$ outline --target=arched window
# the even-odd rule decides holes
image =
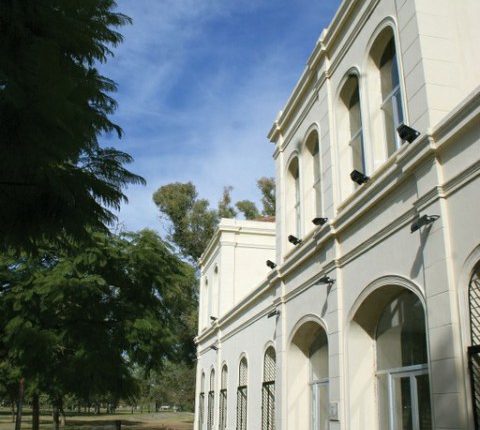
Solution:
[[[200,387],[199,402],[199,406],[198,417],[199,423],[198,425],[200,430],[202,430],[204,425],[204,418],[205,396],[205,374],[206,373],[202,372],[201,377]]]
[[[246,357],[243,357],[240,362],[239,367],[239,376],[237,392],[237,411],[236,430],[247,430],[247,404],[248,372],[248,366]]]
[[[220,406],[219,429],[223,430],[227,428],[227,392],[228,370],[226,363],[222,369],[221,378],[220,401]]]
[[[215,389],[215,373],[214,369],[212,369],[210,375],[210,380],[208,398],[208,409],[207,424],[207,428],[208,430],[212,430],[214,425],[214,407],[215,395],[214,397]]]
[[[387,146],[387,153],[389,157],[400,146],[401,141],[396,130],[399,125],[403,122],[403,112],[400,88],[399,72],[393,35],[387,43],[379,62],[382,97],[382,110],[384,114],[385,129]]]
[[[203,327],[205,328],[209,325],[210,321],[211,309],[212,303],[212,299],[211,294],[212,296],[212,289],[210,285],[209,287],[209,281],[207,277],[205,277],[204,290],[204,295],[203,295],[205,302],[203,305],[204,307],[204,316]]]
[[[417,296],[409,291],[403,291],[383,308],[376,327],[376,358],[377,366],[379,414],[380,428],[389,430],[404,429],[430,430],[432,427],[425,323],[425,317],[423,307]]]
[[[299,161],[297,156],[290,163],[288,168],[287,189],[287,235],[292,234],[300,238],[301,236],[301,225],[300,190],[299,167]]]
[[[349,175],[351,171],[356,170],[363,173],[367,172],[364,143],[363,129],[361,113],[358,75],[351,73],[344,84],[340,93],[340,102],[338,119],[339,127],[339,145],[340,169],[342,172],[342,178],[341,189],[343,198],[347,197],[355,184],[350,179]]]
[[[471,345],[468,349],[469,366],[471,379],[472,401],[472,405],[474,413],[475,428],[479,428],[480,422],[480,264],[477,265],[470,279],[468,295],[469,299],[470,327]]]
[[[320,161],[319,140],[317,131],[312,131],[308,136],[304,148],[302,162],[303,171],[302,176],[304,183],[304,196],[303,200],[305,216],[304,218],[308,228],[312,228],[311,220],[316,217],[322,216],[321,183]]]
[[[377,165],[390,156],[398,149],[402,142],[396,130],[399,125],[404,122],[404,115],[399,71],[398,58],[396,53],[394,33],[391,27],[387,26],[376,38],[370,51],[369,88],[369,95],[370,103],[373,109],[370,113],[372,121],[372,137],[374,141],[374,157]]]
[[[274,422],[275,412],[275,385],[276,363],[276,356],[275,349],[271,346],[265,351],[262,390],[262,430],[274,430],[275,426]]]
[[[287,374],[287,383],[288,387],[287,400],[289,412],[287,426],[289,428],[315,430],[329,430],[329,417],[328,413],[329,403],[329,389],[328,342],[325,330],[317,323],[313,321],[308,321],[301,325],[295,333],[288,351],[289,356]]]

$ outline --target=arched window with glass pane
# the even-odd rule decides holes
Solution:
[[[237,409],[236,430],[247,430],[247,417],[248,383],[248,366],[246,357],[243,357],[240,362],[239,367],[239,375],[237,393]]]
[[[399,125],[403,123],[403,112],[398,65],[394,39],[392,35],[385,47],[379,63],[382,99],[382,109],[384,117],[384,121],[387,147],[387,155],[389,156],[395,152],[401,144],[401,141],[396,130]]]
[[[347,197],[354,187],[359,186],[350,180],[349,173],[355,170],[366,174],[367,170],[364,143],[363,126],[362,122],[360,98],[359,83],[357,73],[350,73],[343,86],[340,93],[340,104],[338,113],[339,153],[340,170],[342,173],[341,186],[342,198]]]
[[[262,430],[275,430],[275,425],[274,419],[275,413],[275,385],[276,363],[276,355],[275,350],[271,345],[266,351],[264,357],[263,381],[262,386]]]
[[[224,430],[227,428],[227,391],[228,369],[226,364],[222,367],[221,380],[220,399],[220,403],[219,429]]]
[[[375,169],[381,166],[400,146],[402,142],[397,132],[398,126],[405,122],[405,115],[401,82],[399,58],[396,51],[396,39],[394,33],[394,24],[391,23],[379,31],[370,47],[365,76],[366,83],[365,87],[368,103],[364,106],[368,109],[369,131],[368,145],[369,149],[369,160]]]
[[[212,430],[214,425],[214,413],[215,391],[215,373],[214,369],[212,369],[210,375],[209,387],[208,398],[208,407],[207,424],[207,428],[208,430]]]
[[[323,216],[322,210],[321,187],[320,156],[318,131],[314,130],[308,134],[303,150],[302,161],[302,175],[304,196],[303,197],[304,216],[303,218],[306,224],[305,233],[313,227],[311,221],[313,218]]]
[[[402,429],[423,430],[431,430],[432,426],[431,415],[429,379],[424,309],[418,297],[410,291],[403,291],[386,305],[381,314],[376,327],[376,344],[379,414],[380,428],[392,430]]]
[[[287,235],[292,234],[300,238],[301,236],[301,216],[300,212],[301,210],[300,188],[299,165],[298,157],[294,157],[288,166],[287,179]]]
[[[198,417],[198,425],[200,430],[202,430],[204,426],[204,418],[205,396],[205,374],[206,373],[202,372],[201,376],[199,400]]]

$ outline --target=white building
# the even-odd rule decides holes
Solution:
[[[324,30],[295,89],[270,131],[269,138],[275,145],[277,196],[276,223],[223,220],[201,260],[200,320],[199,324],[196,419],[196,430],[326,430],[384,430],[474,429],[475,412],[480,415],[480,176],[480,0],[344,0],[328,29]],[[419,136],[404,136],[403,141],[395,129],[403,123],[420,132]],[[267,258],[277,264],[272,270],[264,264]],[[350,178],[355,169],[356,178],[360,185]]]

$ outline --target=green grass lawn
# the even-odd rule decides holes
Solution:
[[[189,430],[193,429],[193,413],[183,412],[135,413],[132,414],[126,411],[110,415],[104,414],[96,415],[92,414],[72,415],[67,414],[65,430],[115,430],[115,420],[122,420],[122,430]],[[11,420],[10,410],[2,409],[0,412],[0,430],[14,430],[14,424]],[[52,419],[50,414],[41,413],[41,430],[52,429]],[[31,418],[30,411],[26,409],[22,422],[22,429],[27,430],[31,429]]]

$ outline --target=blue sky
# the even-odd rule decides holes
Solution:
[[[121,29],[126,41],[115,49],[115,55],[102,69],[103,73],[118,83],[119,89],[115,96],[120,105],[113,119],[124,129],[125,135],[120,142],[106,138],[104,143],[130,153],[136,160],[129,168],[147,180],[147,186],[132,186],[126,191],[130,204],[123,204],[118,219],[126,229],[135,230],[147,227],[162,231],[159,213],[152,200],[152,193],[166,183],[192,181],[196,186],[200,196],[209,199],[215,207],[225,185],[233,186],[233,201],[245,199],[258,201],[260,197],[256,185],[256,178],[274,175],[273,148],[266,136],[278,112],[282,108],[304,68],[307,59],[323,28],[327,26],[339,4],[339,0],[117,0],[118,10],[133,18],[133,25]]]

